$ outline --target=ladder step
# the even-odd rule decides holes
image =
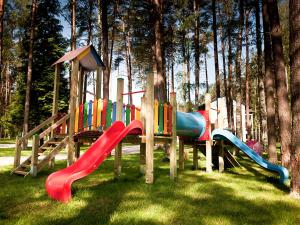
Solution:
[[[29,172],[21,171],[22,170],[17,170],[13,172],[16,174],[25,176],[29,174]]]
[[[57,145],[61,142],[57,141],[49,141],[45,144],[50,144],[55,145],[53,144]]]

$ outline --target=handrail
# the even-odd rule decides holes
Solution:
[[[50,133],[59,126],[67,120],[69,119],[70,115],[71,114],[66,114],[66,115],[52,125],[45,130],[39,135],[39,139],[41,139],[46,136],[46,135]]]
[[[18,143],[16,143],[18,146],[25,140],[29,138],[38,131],[53,121],[58,117],[58,114],[57,114],[55,115],[54,115],[49,118],[37,126],[27,133],[22,137],[19,140],[18,138]]]

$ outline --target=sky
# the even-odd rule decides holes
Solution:
[[[128,92],[127,85],[128,84],[127,77],[126,66],[124,61],[120,64],[119,70],[114,70],[111,72],[110,87],[110,98],[112,101],[116,101],[116,90],[117,78],[120,77],[124,78],[124,92]],[[214,58],[213,45],[209,43],[208,48],[208,56],[207,60],[208,66],[208,76],[209,84],[215,83],[215,79]],[[64,28],[63,33],[64,37],[70,39],[71,35],[71,28],[69,23],[65,21],[64,17],[60,17],[61,24]],[[205,72],[204,63],[199,64],[201,68],[200,75],[200,82],[205,84]],[[133,101],[135,105],[140,106],[140,99],[143,94],[137,94],[133,95]],[[175,74],[183,71],[182,65],[175,65]],[[194,79],[193,67],[191,73],[191,83],[193,83],[195,78]],[[93,96],[91,94],[87,94],[87,100],[93,100]],[[88,85],[88,91],[93,92],[93,85]],[[133,83],[133,91],[141,90]],[[222,68],[222,60],[219,55],[219,67]],[[191,92],[192,102],[194,99],[194,92]],[[124,103],[127,103],[127,97],[124,98]],[[205,91],[205,88],[202,88],[202,91]],[[220,68],[220,74],[222,71]],[[177,86],[175,82],[175,88]],[[221,49],[219,45],[219,50]],[[193,57],[190,58],[193,60]],[[61,1],[64,2],[64,0]]]

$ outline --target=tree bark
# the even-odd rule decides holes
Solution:
[[[256,24],[256,36],[257,56],[257,63],[258,75],[258,79],[259,87],[258,85],[259,91],[259,120],[261,129],[260,138],[262,141],[265,146],[267,142],[267,131],[266,110],[265,96],[264,83],[264,77],[262,69],[262,64],[263,60],[262,56],[261,37],[260,11],[259,1],[257,1],[255,6]]]
[[[194,69],[195,77],[195,101],[196,105],[199,99],[199,93],[200,85],[199,80],[200,80],[199,76],[200,72],[200,65],[199,60],[200,56],[199,39],[200,28],[199,13],[199,2],[198,0],[194,0],[194,13],[196,17],[194,33],[194,49],[195,70]]]
[[[128,92],[132,92],[132,73],[131,56],[131,42],[130,31],[128,27],[126,31],[126,27],[125,22],[123,19],[123,33],[124,37],[125,55],[126,67],[127,71],[128,85]],[[128,95],[128,102],[129,104],[133,104],[132,95]]]
[[[275,101],[274,97],[275,91],[275,84],[274,80],[275,78],[274,74],[274,70],[272,58],[272,51],[270,33],[270,27],[266,1],[264,0],[263,3],[263,17],[264,39],[264,50],[265,72],[265,79],[264,77],[265,89],[266,94],[265,97],[266,106],[267,120],[268,144],[268,148],[269,160],[273,163],[277,163],[276,140],[276,135],[275,112]]]
[[[102,0],[101,18],[102,26],[102,50],[103,62],[105,66],[105,67],[103,70],[103,98],[105,99],[109,99],[109,84],[110,80],[109,67],[109,63],[108,44],[108,23],[107,19],[108,1],[106,0]]]
[[[291,109],[289,103],[287,85],[285,71],[285,65],[283,52],[282,39],[279,17],[278,11],[277,0],[267,0],[268,14],[269,14],[270,22],[273,57],[274,61],[275,76],[276,88],[278,104],[280,106],[279,115],[279,130],[281,142],[282,165],[290,169],[291,135]]]
[[[239,29],[237,42],[236,71],[236,130],[237,136],[241,139],[243,138],[242,123],[242,113],[241,109],[242,95],[243,97],[242,90],[241,70],[242,62],[242,57],[241,59],[242,53],[242,38],[244,22],[244,9],[243,0],[239,0]]]
[[[0,0],[0,72],[2,72],[3,62],[3,30],[4,32],[3,24],[4,8],[5,1],[4,0]],[[0,77],[1,79],[1,75]]]
[[[212,5],[213,23],[213,35],[214,49],[214,53],[215,71],[216,89],[216,97],[219,98],[220,98],[220,79],[219,70],[218,53],[218,43],[217,32],[216,9],[216,0],[212,0]]]
[[[28,57],[27,76],[26,89],[25,102],[24,115],[23,132],[24,136],[27,132],[28,134],[29,124],[29,118],[30,104],[30,100],[32,77],[33,57],[34,34],[35,26],[35,22],[37,5],[36,0],[32,0],[31,17],[30,35],[29,50]],[[23,148],[26,149],[27,147],[27,140],[23,143]]]
[[[156,71],[154,79],[155,97],[157,99],[162,102],[165,102],[166,98],[166,94],[165,73],[163,72],[163,68],[162,41],[163,36],[162,31],[162,26],[163,0],[152,0],[154,7],[154,31],[155,37],[154,44],[155,42],[154,55],[154,59],[155,59],[154,63],[156,63]]]
[[[249,111],[250,105],[250,90],[249,86],[250,82],[249,83],[250,77],[250,73],[249,54],[249,13],[250,13],[248,9],[246,12],[246,29],[245,33],[246,41],[246,67],[245,86],[245,102],[246,120],[246,127],[247,133],[249,136],[251,132],[250,115]]]
[[[76,0],[71,0],[71,50],[75,50],[76,48]]]
[[[231,4],[228,4],[227,6],[226,4],[227,23],[227,28],[228,48],[228,99],[229,105],[228,109],[230,114],[230,117],[228,117],[228,125],[231,130],[235,133],[235,128],[233,110],[233,89],[232,91],[233,83],[233,71],[232,52],[232,40],[231,31],[232,33],[231,24]]]
[[[289,5],[289,9],[290,39],[290,58],[291,78],[292,100],[293,103],[292,108],[292,140],[291,163],[291,195],[296,198],[300,199],[300,138],[299,140],[300,132],[300,68],[300,12],[300,2],[297,0],[290,0]]]

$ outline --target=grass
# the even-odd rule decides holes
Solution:
[[[144,184],[144,177],[139,174],[139,155],[123,155],[122,179],[116,182],[113,178],[113,157],[108,159],[91,175],[74,183],[72,187],[73,199],[69,204],[62,204],[47,197],[44,187],[45,180],[50,173],[64,167],[65,161],[59,161],[54,169],[48,169],[39,174],[38,178],[10,176],[8,167],[0,169],[0,224],[49,224],[53,225],[74,224],[158,224],[219,224],[224,225],[231,224],[272,224],[277,225],[300,224],[300,202],[289,198],[287,187],[279,185],[274,175],[262,170],[246,159],[240,159],[245,168],[235,168],[222,174],[215,172],[207,175],[204,171],[204,161],[200,162],[201,169],[197,171],[191,170],[192,164],[190,160],[185,163],[185,171],[179,173],[178,181],[174,182],[170,181],[168,163],[161,163],[162,153],[156,150],[155,157],[155,183],[151,185]]]

